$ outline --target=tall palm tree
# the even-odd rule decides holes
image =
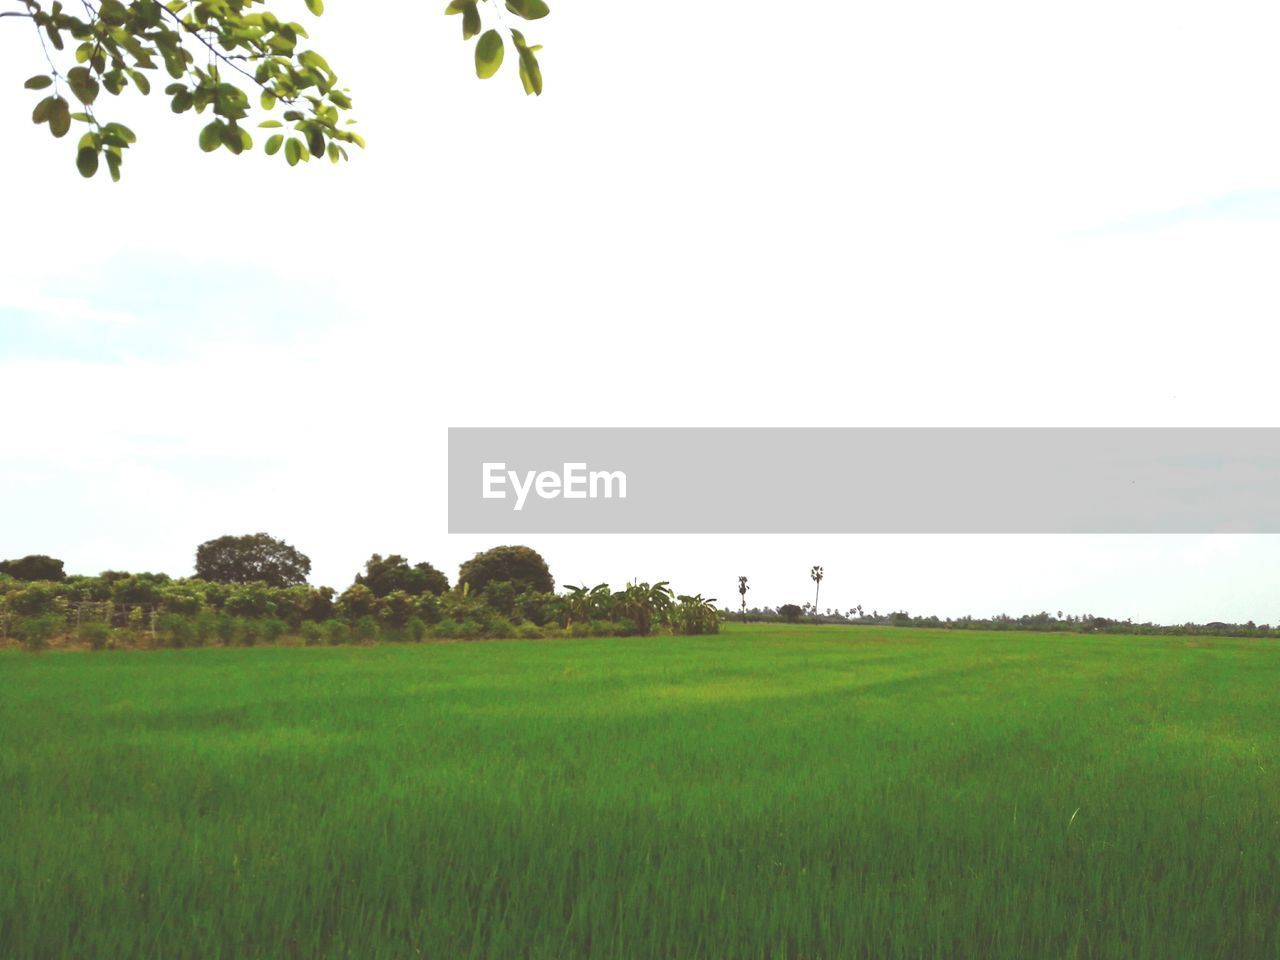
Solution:
[[[738,576],[738,591],[741,597],[741,612],[743,623],[746,619],[746,594],[749,589],[747,576]]]
[[[824,576],[823,567],[816,565],[812,567],[810,575],[815,584],[815,600],[813,605],[815,614],[817,614],[818,599],[821,582]]]

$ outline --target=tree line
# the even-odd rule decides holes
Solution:
[[[666,583],[628,583],[623,589],[571,587],[559,593],[545,559],[528,546],[505,545],[479,553],[461,565],[455,585],[429,562],[412,563],[401,555],[372,554],[345,590],[309,585],[310,559],[283,540],[259,533],[216,538],[197,547],[195,577],[177,579],[165,574],[106,571],[94,576],[66,575],[62,561],[41,554],[0,562],[0,637],[17,637],[28,649],[42,649],[60,637],[96,648],[149,644],[179,647],[216,643],[249,645],[296,636],[309,644],[438,639],[646,636],[661,632],[685,635],[717,633],[720,618],[713,601],[698,595],[676,595]]]

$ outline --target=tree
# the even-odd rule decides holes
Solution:
[[[448,578],[429,563],[421,562],[411,567],[406,559],[399,555],[391,555],[385,558],[375,553],[366,561],[364,574],[356,574],[354,582],[368,587],[376,597],[383,598],[395,591],[402,591],[414,597],[427,593],[438,595],[445,593],[449,588]]]
[[[492,581],[510,581],[517,589],[517,593],[527,590],[550,593],[554,588],[554,581],[545,560],[535,551],[526,546],[513,545],[496,547],[478,554],[460,566],[458,578],[458,585],[468,584],[471,592],[479,592]]]
[[[19,9],[0,10],[0,19],[28,20],[34,30],[49,69],[26,80],[28,90],[49,91],[34,106],[32,122],[47,125],[53,137],[62,138],[77,124],[76,167],[84,177],[93,177],[104,163],[112,179],[118,181],[124,151],[137,141],[129,127],[98,117],[101,92],[117,96],[131,86],[144,96],[151,92],[151,78],[162,66],[171,81],[164,90],[174,114],[209,112],[212,118],[199,132],[198,144],[207,153],[223,147],[237,155],[255,146],[246,124],[255,101],[265,114],[281,107],[279,116],[257,124],[268,131],[264,149],[269,156],[280,152],[291,167],[311,158],[348,159],[347,145],[364,146],[364,140],[350,128],[351,97],[323,55],[299,42],[310,38],[304,25],[278,17],[279,0],[88,0],[65,9],[61,0],[7,0]],[[477,36],[474,68],[481,79],[493,76],[503,63],[506,33],[516,54],[520,79],[527,94],[541,94],[542,80],[536,52],[520,31],[499,20],[498,0],[452,0],[445,13],[461,15],[464,40]],[[550,12],[544,0],[505,0],[505,8],[523,20],[538,20]],[[324,0],[304,0],[315,17],[323,13]]]
[[[747,576],[738,576],[738,589],[741,599],[741,613],[743,622],[746,622],[746,595],[749,589]]]
[[[818,598],[821,582],[824,576],[823,568],[816,565],[812,567],[810,575],[815,584],[815,600],[813,606],[814,615],[816,616],[818,612]]]
[[[286,587],[305,584],[311,568],[310,559],[288,544],[265,533],[241,536],[224,536],[201,544],[196,551],[196,578],[221,583],[241,583],[262,582],[273,587]]]
[[[786,623],[794,623],[798,621],[803,611],[800,606],[793,604],[783,604],[778,609],[778,613]]]
[[[28,555],[19,559],[0,561],[0,574],[6,574],[17,580],[26,581],[61,581],[65,579],[64,562],[46,555]]]

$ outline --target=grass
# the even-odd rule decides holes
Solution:
[[[158,958],[457,958],[1280,957],[1280,648],[1274,642],[823,627],[731,626],[721,637],[0,655],[0,956]]]

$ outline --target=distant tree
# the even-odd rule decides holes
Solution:
[[[810,575],[815,584],[815,600],[813,606],[814,615],[817,615],[818,609],[818,599],[821,582],[824,576],[823,568],[816,565],[812,567]]]
[[[29,555],[19,559],[0,561],[0,572],[22,581],[60,581],[65,580],[64,561],[44,555]]]
[[[395,591],[402,591],[414,597],[427,593],[440,596],[450,588],[447,577],[428,563],[423,562],[410,566],[407,560],[399,555],[391,555],[385,558],[375,553],[366,561],[364,574],[356,574],[354,582],[368,587],[376,597],[383,598]]]
[[[482,591],[491,581],[506,581],[512,583],[518,592],[533,591],[551,593],[554,588],[554,581],[545,560],[534,550],[526,546],[511,545],[496,547],[478,554],[460,566],[458,578],[459,586],[467,584],[472,593]]]
[[[803,612],[800,606],[793,604],[783,604],[778,609],[778,613],[784,621],[791,623],[797,622],[800,618]]]
[[[288,544],[265,533],[259,533],[241,536],[224,536],[201,544],[196,551],[196,578],[221,583],[241,583],[262,582],[273,587],[286,587],[305,584],[311,568],[311,560]]]
[[[738,592],[740,593],[742,618],[745,623],[746,618],[746,595],[749,589],[747,576],[738,576]]]

